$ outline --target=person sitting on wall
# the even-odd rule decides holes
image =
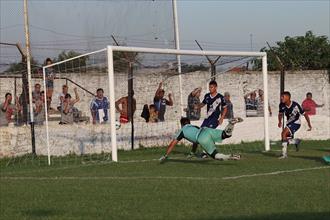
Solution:
[[[108,111],[110,104],[107,97],[104,96],[104,91],[102,88],[98,88],[100,89],[97,89],[97,94],[96,96],[92,101],[90,105],[90,107],[92,118],[93,124],[100,123],[104,123],[108,121]]]
[[[115,102],[115,105],[116,109],[120,114],[120,123],[127,123],[131,121],[131,115],[133,115],[133,117],[136,110],[136,100],[133,96],[134,96],[134,91],[132,91],[132,108],[132,112],[128,111],[130,110],[129,101],[129,97],[127,96],[121,98]]]
[[[158,121],[162,122],[165,121],[165,117],[164,117],[166,110],[166,106],[173,106],[173,101],[171,92],[170,94],[169,92],[168,99],[164,98],[165,92],[164,88],[163,90],[162,87],[162,81],[159,85],[154,97],[154,104],[158,113]]]
[[[258,95],[259,95],[257,99],[258,106],[257,107],[257,116],[260,117],[264,117],[264,91],[260,89],[258,91]],[[268,103],[268,107],[269,115],[272,116],[272,111],[270,106]]]
[[[302,107],[305,112],[305,114],[310,115],[308,116],[313,115],[317,114],[316,113],[316,108],[321,107],[322,107],[325,105],[323,104],[320,105],[315,102],[312,98],[312,94],[313,93],[309,92],[306,94],[306,98],[302,103]]]
[[[65,98],[65,95],[68,94],[68,87],[67,85],[63,85],[62,88],[62,92],[58,94],[58,98],[59,102],[57,108],[60,112],[61,111],[61,107]]]
[[[74,114],[75,110],[74,108],[74,104],[80,101],[80,100],[79,96],[77,92],[77,88],[74,88],[75,96],[76,96],[75,99],[72,99],[70,94],[68,92],[65,96],[61,109],[61,119],[60,124],[72,124],[74,121]]]
[[[256,91],[252,91],[244,96],[245,103],[246,109],[246,117],[255,117],[257,116],[258,100],[256,98]]]
[[[200,88],[196,88],[189,94],[188,99],[188,106],[186,110],[187,114],[187,118],[188,118],[193,121],[194,120],[199,120],[201,116],[201,110],[198,106],[201,104],[200,97],[202,89],[202,88],[198,87]]]
[[[16,96],[16,105],[12,104],[12,97],[11,93],[6,93],[5,96],[5,101],[1,104],[0,105],[0,126],[8,126],[8,124],[12,121],[11,118],[13,114],[16,110],[17,113],[20,109],[18,98]]]
[[[224,95],[224,99],[226,103],[227,109],[226,116],[225,114],[225,119],[230,119],[234,118],[233,105],[231,101],[231,97],[229,92],[225,92]],[[223,112],[223,107],[222,110]]]
[[[41,85],[38,83],[36,83],[34,87],[34,91],[32,91],[32,93],[33,103],[34,103],[41,98]]]
[[[41,91],[40,94],[40,98],[35,101],[34,110],[34,121],[36,125],[42,125],[45,120],[45,107],[44,100],[45,102],[44,95],[44,91]]]
[[[158,113],[156,109],[156,106],[152,104],[152,105],[149,106],[149,121],[147,122],[154,123],[158,122]]]

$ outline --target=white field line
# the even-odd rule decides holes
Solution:
[[[208,180],[206,181],[213,180],[232,180],[246,178],[265,176],[270,176],[283,174],[299,172],[315,170],[326,169],[330,169],[330,166],[321,166],[319,167],[304,168],[298,169],[277,171],[265,173],[260,173],[241,175],[237,176],[219,177],[191,177],[157,176],[79,176],[81,177],[75,176],[66,176],[46,177],[20,176],[22,177],[15,176],[17,177],[11,176],[0,176],[0,180],[137,180],[141,179],[146,180]]]

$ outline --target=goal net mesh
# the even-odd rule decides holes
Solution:
[[[202,103],[204,97],[209,91],[209,83],[212,79],[218,82],[217,92],[225,96],[227,104],[232,106],[233,112],[225,117],[223,124],[216,129],[224,129],[231,117],[242,117],[245,121],[236,126],[232,138],[224,140],[222,144],[229,144],[254,141],[260,141],[264,139],[264,119],[261,97],[263,86],[262,72],[255,72],[250,70],[254,57],[224,56],[219,59],[212,68],[205,56],[181,56],[181,75],[175,54],[163,54],[120,52],[113,52],[115,105],[111,105],[109,101],[110,94],[107,50],[103,49],[55,63],[47,62],[42,72],[38,72],[32,84],[41,84],[40,91],[45,91],[43,107],[44,117],[35,117],[36,125],[36,143],[37,155],[42,157],[38,163],[49,163],[59,165],[75,163],[79,164],[111,161],[112,145],[110,124],[111,120],[110,113],[111,108],[116,108],[116,138],[118,150],[126,150],[167,146],[180,126],[179,121],[181,117],[189,117],[194,125],[201,126],[204,119],[208,117],[206,106],[198,111],[197,104]],[[222,148],[221,151],[235,153],[240,149]],[[256,150],[264,150],[264,144],[257,144]],[[186,141],[187,149],[188,154],[190,144]],[[219,58],[210,56],[210,61]]]

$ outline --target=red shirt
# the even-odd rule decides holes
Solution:
[[[305,99],[302,104],[302,108],[303,108],[307,115],[315,115],[316,113],[316,109],[317,105],[314,100],[310,99]]]

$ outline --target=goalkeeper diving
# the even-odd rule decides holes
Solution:
[[[216,143],[220,143],[223,140],[232,136],[232,132],[235,124],[244,121],[240,118],[234,118],[229,120],[229,124],[222,130],[204,127],[201,128],[190,124],[190,120],[187,118],[181,118],[180,122],[181,124],[181,128],[169,145],[166,151],[166,154],[160,158],[160,162],[164,162],[177,143],[183,139],[185,139],[193,143],[200,144],[204,151],[211,157],[216,160],[240,160],[242,156],[238,155],[229,155],[223,154],[218,152],[216,148]]]

